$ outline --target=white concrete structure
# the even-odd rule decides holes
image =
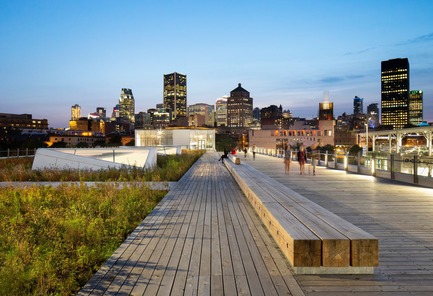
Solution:
[[[424,137],[426,141],[426,145],[414,145],[409,148],[416,148],[419,150],[424,149],[428,156],[433,156],[433,126],[423,126],[421,127],[407,128],[403,129],[378,131],[370,130],[366,129],[366,131],[362,133],[358,133],[358,145],[363,146],[367,146],[372,147],[371,151],[382,151],[390,153],[400,153],[405,152],[402,142],[403,138],[412,136],[413,137],[415,136]]]
[[[183,147],[189,149],[204,149],[214,151],[215,149],[215,130],[202,128],[196,129],[169,128],[162,130],[143,130],[135,129],[135,142],[136,146],[142,146],[146,147],[153,146],[170,146]]]
[[[57,149],[47,148],[39,148],[36,152],[32,167],[32,170],[49,168],[64,169],[82,169],[95,170],[111,168],[119,168],[123,166],[133,166],[145,168],[150,168],[156,165],[157,157],[157,152],[155,147],[129,147],[123,146],[116,148],[61,148]]]

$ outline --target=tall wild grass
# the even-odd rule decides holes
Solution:
[[[51,170],[31,171],[31,159],[12,159],[0,160],[0,181],[82,181],[77,184],[63,183],[57,187],[34,185],[18,188],[12,186],[0,187],[0,295],[73,295],[89,280],[92,275],[112,254],[129,234],[150,212],[167,192],[150,190],[144,183],[131,181],[177,181],[203,153],[202,151],[174,156],[158,156],[158,165],[150,171],[136,168],[112,169],[97,171]],[[94,186],[86,186],[83,181],[116,181],[98,183]]]
[[[0,182],[19,181],[93,181],[97,182],[110,181],[176,181],[180,179],[184,173],[203,153],[200,149],[179,155],[166,155],[157,157],[157,166],[149,169],[145,169],[134,167],[124,167],[120,169],[111,168],[107,169],[97,170],[53,169],[35,170],[31,170],[33,158],[20,158],[0,159]]]

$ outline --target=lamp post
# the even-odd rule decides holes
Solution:
[[[368,132],[369,126],[368,128],[368,123],[365,124],[366,130],[366,151],[368,154],[368,148],[369,150],[368,143],[369,145]]]

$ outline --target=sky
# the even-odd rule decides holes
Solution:
[[[35,119],[47,119],[51,128],[67,128],[71,115],[71,105],[80,104],[83,116],[96,111],[96,107],[105,107],[109,116],[119,99],[121,88],[130,88],[134,94],[137,114],[163,102],[163,75],[174,72],[187,74],[187,105],[198,103],[215,104],[216,99],[228,94],[240,84],[251,93],[254,107],[262,108],[271,105],[281,105],[295,116],[311,118],[317,116],[319,103],[323,101],[324,93],[329,93],[329,100],[334,102],[334,116],[353,112],[353,97],[358,96],[364,98],[364,112],[368,104],[380,102],[380,61],[398,58],[409,58],[411,90],[424,90],[424,120],[433,121],[433,1],[429,0],[300,1],[286,0],[211,1],[83,0],[0,0],[0,113],[32,114]]]

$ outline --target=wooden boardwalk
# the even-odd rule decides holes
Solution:
[[[128,238],[79,293],[79,295],[304,295],[293,275],[287,261],[277,247],[226,168],[219,162],[217,153],[207,153],[199,160],[157,206],[154,210]]]
[[[379,238],[379,266],[372,275],[293,275],[290,268],[227,170],[216,160],[218,156],[214,153],[208,153],[185,175],[156,208],[131,235],[79,294],[86,295],[281,295],[433,295],[433,190],[355,174],[318,167],[316,175],[299,175],[298,164],[293,161],[291,175],[285,175],[282,159],[257,154],[255,162],[248,158],[246,162],[311,200]]]
[[[316,176],[310,175],[299,175],[299,166],[297,162],[292,162],[292,170],[290,175],[285,175],[282,159],[260,155],[256,155],[256,160],[247,159],[246,163],[261,171],[318,204],[373,235],[379,238],[379,266],[373,275],[296,275],[295,277],[306,295],[433,295],[433,189],[413,186],[382,179],[319,167],[316,172]]]

